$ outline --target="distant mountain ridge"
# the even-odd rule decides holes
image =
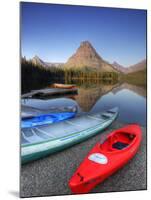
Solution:
[[[31,59],[31,62],[35,65],[39,65],[45,67],[47,67],[46,63],[36,55]]]
[[[132,65],[129,67],[128,68],[127,74],[128,73],[133,73],[134,72],[146,70],[147,64],[147,60],[145,59],[143,60],[138,63],[134,65]]]
[[[62,63],[56,62],[58,63],[54,62],[56,63],[52,62],[44,62],[46,63],[48,67],[60,67],[64,65],[64,63]]]
[[[50,62],[46,62],[44,61],[40,58],[37,55],[32,58],[31,61],[34,65],[39,65],[45,68],[58,67],[63,67],[69,69],[83,69],[87,68],[89,70],[94,71],[109,72],[113,72],[122,73],[126,74],[135,72],[143,70],[147,69],[146,68],[146,59],[145,59],[134,65],[128,66],[130,67],[125,67],[116,62],[114,62],[111,64],[107,61],[106,61],[100,56],[92,45],[89,41],[82,41],[79,47],[73,55],[68,59],[66,63],[62,63],[56,62],[57,63]]]
[[[112,66],[120,72],[125,73],[127,72],[127,69],[126,68],[115,61],[112,63]]]
[[[138,71],[142,71],[146,69],[146,64],[147,66],[146,59],[143,60],[135,64],[128,67],[125,67],[121,65],[116,62],[113,62],[112,64],[116,69],[125,74],[133,73]]]
[[[36,55],[37,56],[34,56],[31,60],[31,62],[35,65],[39,65],[45,68],[54,67],[59,67],[63,65],[65,63],[57,63],[49,62],[45,62]]]

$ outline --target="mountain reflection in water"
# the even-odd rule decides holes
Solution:
[[[75,99],[81,108],[84,112],[92,112],[90,113],[96,112],[100,110],[105,110],[112,107],[117,106],[120,108],[119,120],[126,123],[139,123],[143,125],[146,125],[146,87],[142,87],[133,85],[126,83],[117,83],[119,84],[109,85],[101,85],[91,88],[82,88],[84,87],[79,88],[78,93],[78,94],[75,98]]]
[[[93,88],[87,87],[88,88],[83,87],[79,87],[78,90],[78,94],[79,95],[75,96],[75,99],[81,108],[84,112],[89,112],[96,103],[102,96],[108,93],[114,89],[117,85],[117,84],[113,85],[99,85],[98,87],[98,85],[91,87]]]
[[[144,86],[138,86],[127,83],[104,84],[103,83],[97,84],[84,84],[84,83],[79,86],[77,86],[78,88],[78,94],[76,95],[71,95],[67,97],[51,99],[47,98],[42,100],[31,99],[27,99],[26,101],[22,100],[22,104],[23,104],[35,107],[40,107],[38,108],[44,107],[49,109],[52,106],[61,106],[76,105],[78,106],[79,114],[83,113],[84,112],[88,112],[92,113],[102,111],[111,108],[115,106],[118,106],[120,111],[119,114],[118,120],[125,123],[139,123],[142,125],[146,126],[146,87]]]

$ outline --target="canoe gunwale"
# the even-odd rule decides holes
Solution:
[[[101,126],[100,125],[99,123],[98,125],[88,128],[78,132],[70,134],[70,135],[58,137],[59,138],[49,139],[48,140],[35,143],[30,144],[26,144],[20,145],[23,147],[31,146],[40,144],[45,143],[56,140],[58,140],[69,137],[75,135],[79,134],[85,131],[90,131],[88,130],[94,129]],[[109,119],[104,121],[105,122],[101,122],[101,125],[107,122],[111,121],[111,124],[113,122],[116,117],[117,116],[113,116],[113,117]]]
[[[45,156],[62,150],[75,144],[77,144],[95,135],[106,128],[113,123],[113,121],[117,118],[118,114],[118,110],[110,119],[105,120],[97,125],[94,126],[75,133],[73,133],[69,135],[56,138],[52,139],[52,138],[45,141],[43,141],[31,144],[23,144],[21,147],[21,156],[22,164],[38,159]]]
[[[108,124],[102,128],[102,124],[97,126],[93,127],[94,130],[89,134],[86,134],[88,135],[81,137],[83,136],[75,137],[79,134],[83,135],[82,134],[82,132],[88,131],[88,129],[85,130],[71,135],[73,136],[75,135],[74,139],[72,141],[71,137],[67,139],[67,140],[63,142],[64,141],[60,140],[68,136],[65,136],[57,139],[46,141],[48,142],[41,142],[28,146],[22,148],[26,148],[25,150],[26,152],[24,153],[26,154],[22,155],[24,157],[25,155],[25,157],[30,155],[30,148],[31,147],[32,154],[35,155],[40,153],[44,154],[44,152],[48,155],[62,150],[75,144],[77,144],[91,137],[99,132],[103,130],[113,122],[112,120],[108,120]],[[48,147],[45,147],[45,150],[44,147],[40,150],[39,151],[38,145],[46,145],[46,143]],[[55,146],[50,148],[50,143],[53,143],[51,144],[52,146],[54,141],[55,142],[58,144]],[[35,151],[32,151],[35,145],[36,148]],[[26,163],[26,161],[24,162],[23,160],[23,163]],[[26,149],[28,148],[29,146],[29,149]],[[24,149],[20,150],[23,151],[23,150]],[[29,152],[27,152],[28,150],[29,150]],[[61,145],[59,144],[62,143]],[[34,158],[33,160],[35,160]]]

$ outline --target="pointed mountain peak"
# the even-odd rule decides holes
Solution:
[[[36,55],[31,59],[33,60],[31,60],[34,65],[39,65],[45,67],[46,65],[46,63]]]
[[[82,41],[80,44],[79,48],[76,50],[75,54],[72,55],[65,64],[65,67],[69,68],[78,69],[86,69],[92,71],[90,70],[108,71],[118,71],[114,69],[112,65],[104,61],[89,41]]]
[[[85,46],[90,47],[92,47],[91,43],[88,41],[82,41],[80,45],[81,47]]]
[[[82,53],[80,52],[85,53],[86,56],[91,56],[89,57],[94,56],[96,56],[100,59],[102,59],[96,51],[95,49],[89,41],[83,41],[80,43],[80,47],[77,49],[76,54],[80,53]]]
[[[36,55],[32,58],[35,59],[41,59]]]
[[[91,69],[99,69],[104,68],[104,61],[89,41],[82,41],[79,47],[76,51],[68,60],[65,65],[66,67],[71,68],[80,68],[89,67]]]

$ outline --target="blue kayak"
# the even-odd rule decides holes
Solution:
[[[72,118],[76,115],[76,112],[61,112],[59,113],[55,113],[45,114],[33,117],[26,118],[21,120],[21,128],[28,128],[37,126],[50,124],[61,121]]]

